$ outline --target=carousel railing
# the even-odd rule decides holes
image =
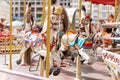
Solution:
[[[14,70],[9,70],[1,69],[0,67],[0,74],[3,74],[0,76],[0,80],[1,80],[5,79],[3,80],[17,80],[15,79],[19,80],[23,79],[24,80],[49,80],[51,79],[40,77],[41,76],[36,76],[34,75],[21,72],[13,71]],[[1,79],[1,78],[2,78],[2,79]]]

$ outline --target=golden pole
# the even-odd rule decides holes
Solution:
[[[44,59],[42,59],[41,55],[40,57],[40,76],[44,76]]]
[[[43,4],[42,15],[42,24],[43,26],[44,22],[46,16],[46,8],[45,10],[46,4],[46,0],[43,0]]]
[[[46,0],[42,0],[43,2],[42,15],[42,24],[43,26],[46,14],[45,10],[46,4]],[[43,60],[41,56],[40,58],[40,76],[44,76],[44,58]]]
[[[108,16],[110,12],[109,6],[108,4]]]
[[[12,0],[10,0],[10,62],[8,63],[10,63],[9,67],[12,71]]]
[[[114,19],[116,22],[116,15],[117,17],[116,13],[117,9],[116,11],[117,4],[117,0],[115,0],[115,4],[114,7],[115,5],[114,10]]]
[[[91,0],[90,7],[90,16],[92,19],[92,0]]]
[[[79,0],[78,11],[79,9],[78,17],[80,23],[81,21],[81,12],[82,0]]]
[[[24,0],[24,29],[26,25],[26,18],[25,20],[26,10],[26,0]]]
[[[46,77],[49,77],[50,63],[49,64],[50,60],[49,57],[50,59],[50,30],[51,22],[50,18],[51,14],[51,0],[48,0],[48,21],[47,25],[48,23],[47,28],[47,51],[46,55],[47,53],[46,60]]]
[[[81,75],[81,68],[80,55],[77,55],[76,68],[76,78],[73,80],[82,80]],[[82,0],[79,0],[79,7],[78,5],[79,12],[79,16],[78,14],[79,20],[79,24],[81,20],[81,12]]]
[[[100,13],[100,4],[98,4],[98,23],[99,25]]]

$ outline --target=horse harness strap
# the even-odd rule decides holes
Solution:
[[[56,43],[57,42],[52,42],[50,45],[50,51],[53,49]]]
[[[90,39],[89,37],[85,39],[85,42],[82,47],[85,49],[91,49],[93,46],[92,39]]]
[[[79,33],[77,33],[73,39],[71,40],[73,41],[69,40],[69,36],[68,38],[69,35],[67,33],[67,41],[70,46],[74,46],[77,42],[78,41],[78,37]]]

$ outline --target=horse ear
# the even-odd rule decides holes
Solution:
[[[39,27],[39,32],[41,32],[43,28],[43,26],[41,24]]]
[[[90,18],[90,22],[92,22],[92,18]]]
[[[52,0],[51,4],[54,5],[52,4],[56,4],[57,0]]]

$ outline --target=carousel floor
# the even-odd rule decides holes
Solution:
[[[82,65],[82,79],[85,80],[110,80],[110,77],[109,72],[108,72],[106,67],[105,64],[104,64],[100,54],[98,54],[98,61],[94,64],[90,66],[86,65]],[[66,67],[62,67],[61,72],[58,76],[53,76],[52,74],[49,78],[51,79],[49,80],[74,80],[76,71],[75,68],[75,66],[69,66],[68,62],[71,60],[67,59],[65,60],[64,61],[66,65]],[[34,75],[38,75],[39,74],[39,70],[34,72],[29,72],[29,66],[21,66],[16,64],[16,60],[18,59],[19,55],[20,54],[13,54],[12,59],[12,61],[13,65],[12,63],[13,70],[26,73]],[[9,56],[7,53],[6,58],[6,63],[5,60],[5,55],[1,54],[0,55],[0,68],[7,69],[10,67],[8,65],[4,65],[4,64],[8,64],[9,62]],[[20,79],[27,80],[32,80],[30,79],[26,79],[23,77],[21,77],[21,78],[17,76],[13,77],[14,75],[13,76],[9,76],[10,80],[16,80],[17,77],[17,80],[22,80]]]

